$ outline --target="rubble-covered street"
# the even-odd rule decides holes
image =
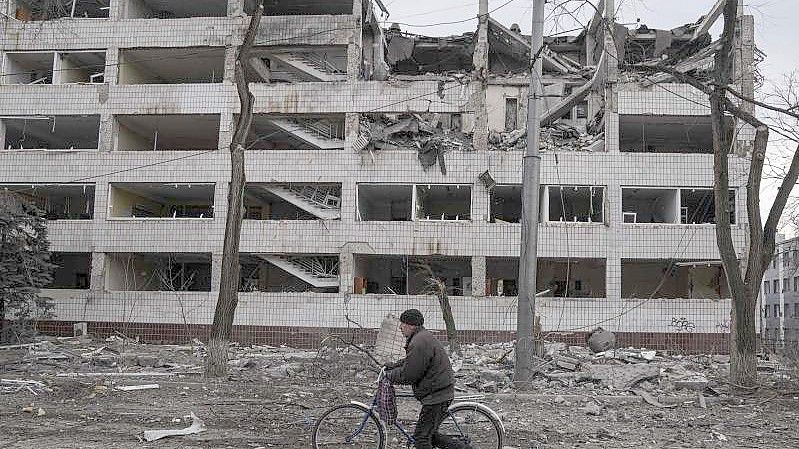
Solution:
[[[327,407],[352,400],[369,401],[375,387],[373,365],[364,353],[340,343],[316,351],[258,346],[233,348],[228,379],[211,381],[202,376],[204,348],[201,342],[179,346],[144,345],[118,337],[102,340],[75,338],[46,339],[27,347],[0,347],[1,388],[0,427],[3,448],[228,448],[309,447],[312,423]],[[457,378],[458,395],[482,395],[482,401],[500,414],[507,431],[505,445],[512,448],[606,447],[798,447],[799,438],[794,425],[799,415],[799,374],[790,360],[773,356],[759,360],[762,388],[747,395],[732,395],[725,381],[728,356],[684,356],[637,349],[622,349],[594,354],[587,348],[548,342],[533,384],[524,390],[511,388],[512,344],[488,345],[464,345],[462,355],[452,355]],[[411,399],[400,400],[400,420],[412,428],[419,405]],[[169,436],[149,442],[160,430],[187,430],[194,433]],[[401,448],[395,431],[389,431],[389,447]]]

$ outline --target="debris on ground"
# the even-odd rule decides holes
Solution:
[[[171,436],[182,436],[200,433],[206,431],[207,429],[203,421],[192,412],[190,415],[192,422],[191,426],[184,429],[164,430],[150,430],[144,431],[143,436],[144,440],[148,442]]]

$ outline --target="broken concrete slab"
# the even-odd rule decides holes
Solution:
[[[170,436],[182,436],[200,433],[206,431],[207,429],[203,421],[192,412],[190,415],[192,422],[191,426],[184,429],[166,430],[152,430],[144,431],[143,436],[144,440],[149,442]]]
[[[604,385],[617,390],[629,390],[643,380],[654,379],[660,377],[660,367],[655,364],[633,364],[631,365],[590,365],[586,367],[586,371],[590,374],[592,378],[599,381]]]
[[[156,389],[160,389],[160,384],[145,384],[143,385],[136,385],[120,386],[116,386],[115,389],[121,391],[134,391],[143,390]]]

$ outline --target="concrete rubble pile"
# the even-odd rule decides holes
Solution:
[[[472,151],[471,138],[462,132],[450,129],[444,123],[444,119],[441,114],[429,113],[427,114],[382,114],[374,116],[362,116],[360,123],[360,135],[354,146],[356,151],[368,151],[370,154],[377,150],[415,149],[418,153],[419,160],[423,167],[427,169],[438,164],[442,174],[446,174],[446,168],[444,154],[449,151]]]
[[[593,135],[580,131],[577,127],[562,123],[557,123],[542,128],[540,135],[540,152],[563,151],[604,151],[604,133]],[[488,137],[489,149],[502,151],[521,150],[526,149],[526,141],[527,133],[525,128],[506,132],[490,132]]]

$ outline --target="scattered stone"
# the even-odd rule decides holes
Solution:
[[[600,327],[598,327],[591,332],[587,341],[589,348],[595,353],[607,351],[615,348],[616,342],[615,334]]]
[[[580,409],[588,415],[594,416],[598,416],[602,415],[603,407],[599,405],[594,402],[590,402],[584,407]]]

